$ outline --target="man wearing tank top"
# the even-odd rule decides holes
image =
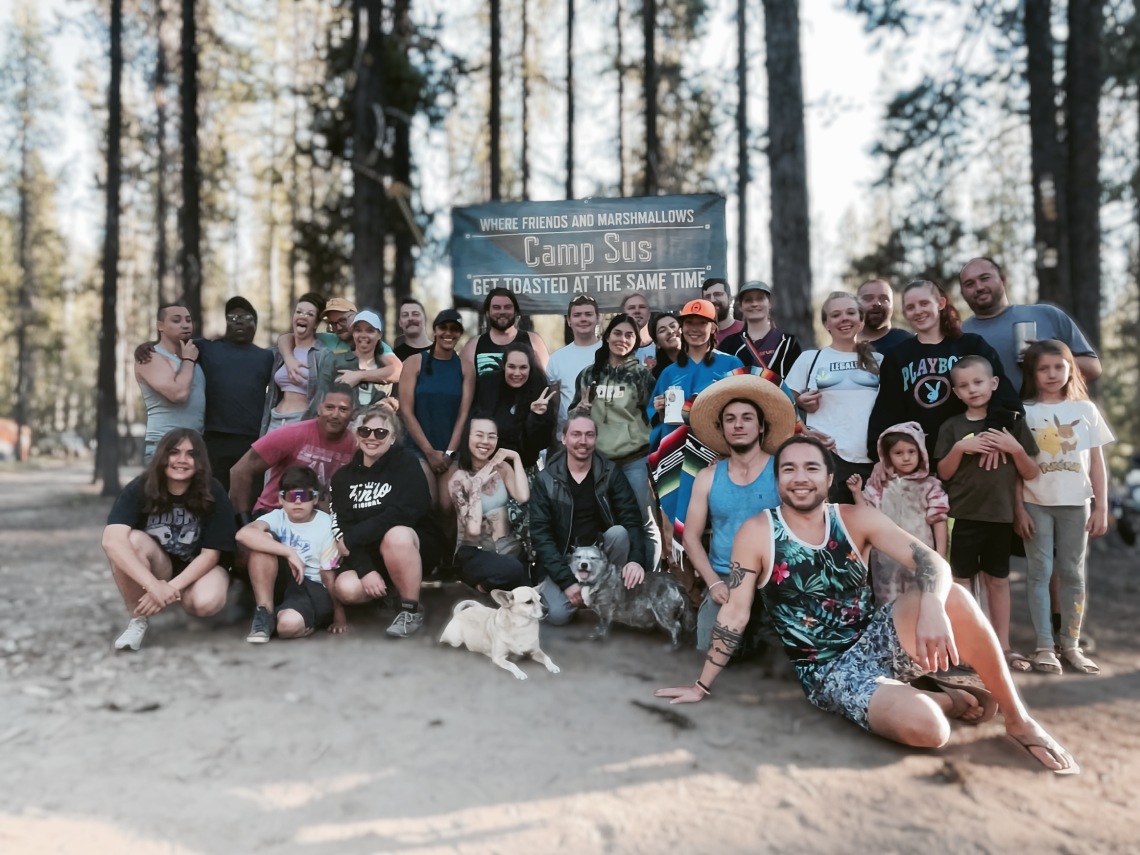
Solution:
[[[147,411],[147,423],[144,443],[144,462],[149,462],[159,440],[170,430],[181,427],[191,428],[201,433],[204,427],[206,396],[204,373],[198,363],[199,350],[191,340],[193,332],[193,321],[188,308],[177,304],[162,304],[157,313],[158,342],[153,350],[163,358],[135,364],[135,374]]]
[[[538,333],[521,331],[517,325],[521,314],[516,296],[508,289],[499,287],[491,290],[484,301],[483,312],[489,326],[487,332],[468,341],[461,354],[463,361],[475,368],[477,377],[501,367],[506,349],[521,335],[524,343],[528,341],[540,367],[545,371],[549,356],[548,349]]]
[[[1039,764],[1057,774],[1077,774],[1081,769],[1073,757],[1031,717],[1015,689],[1002,650],[979,607],[965,589],[952,583],[950,567],[937,553],[869,506],[835,505],[825,501],[836,466],[824,444],[813,438],[801,435],[784,442],[774,454],[780,505],[746,521],[734,539],[729,580],[730,597],[720,610],[701,677],[692,685],[656,691],[676,703],[697,702],[712,694],[712,684],[742,642],[755,594],[759,589],[808,700],[820,709],[840,715],[870,732],[910,747],[940,748],[950,740],[950,719],[977,725],[1001,710],[1007,735]],[[872,545],[914,572],[915,587],[884,607],[875,606],[862,557]],[[924,676],[959,664],[959,656],[972,664],[985,689]]]

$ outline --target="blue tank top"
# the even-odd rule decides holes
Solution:
[[[189,395],[186,401],[179,403],[173,402],[140,380],[139,385],[147,412],[147,424],[145,438],[146,444],[155,444],[172,429],[184,427],[193,429],[199,432],[203,431],[205,416],[205,379],[202,367],[195,362]],[[182,359],[156,344],[153,351],[172,362],[175,373],[181,368]]]
[[[414,414],[432,448],[439,451],[446,451],[459,414],[463,390],[463,381],[461,360],[457,353],[447,360],[440,360],[433,357],[430,349],[422,352],[422,363],[416,383]]]
[[[481,493],[482,507],[482,511],[485,516],[506,507],[509,500],[509,494],[503,480],[500,477],[496,482],[496,487],[494,492],[489,495],[485,492]]]
[[[709,519],[712,529],[709,554],[710,563],[717,574],[724,576],[728,575],[732,546],[737,532],[746,520],[766,509],[776,507],[779,503],[775,473],[774,459],[770,457],[764,468],[753,482],[742,486],[733,482],[728,473],[728,460],[721,460],[715,465],[713,481],[709,494]]]
[[[771,577],[760,590],[777,632],[801,682],[806,685],[811,681],[817,668],[845,652],[857,642],[871,621],[874,611],[872,590],[867,583],[867,570],[844,525],[837,505],[825,504],[828,524],[824,541],[817,545],[807,544],[788,529],[778,508],[767,511],[771,525],[772,549],[770,555]]]

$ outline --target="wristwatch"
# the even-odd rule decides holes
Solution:
[[[455,457],[456,451],[448,449],[444,452],[445,456],[452,460]]]

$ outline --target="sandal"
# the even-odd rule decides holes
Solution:
[[[1100,671],[1099,667],[1094,661],[1090,659],[1078,648],[1067,648],[1062,648],[1061,657],[1071,666],[1081,673],[1090,674],[1098,674]]]
[[[1046,648],[1038,648],[1032,659],[1032,668],[1037,671],[1050,674],[1058,675],[1062,674],[1062,668],[1061,664],[1053,650]]]
[[[1010,733],[1006,734],[1016,745],[1024,750],[1036,761],[1042,763],[1041,759],[1030,749],[1039,748],[1045,751],[1055,762],[1062,764],[1062,768],[1056,769],[1047,769],[1056,775],[1075,775],[1080,773],[1081,769],[1075,758],[1039,726],[1035,726],[1034,732],[1020,735]]]
[[[1029,658],[1015,651],[1010,649],[1003,652],[1007,665],[1011,671],[1028,672],[1033,668],[1033,664]]]
[[[954,682],[931,675],[927,675],[911,684],[917,688],[932,691],[940,691],[946,694],[951,702],[951,709],[946,712],[947,719],[959,720],[966,724],[974,726],[991,720],[995,715],[998,705],[990,692],[984,688]],[[981,710],[981,714],[976,718],[965,718],[967,714],[975,710]],[[978,703],[970,704],[963,695],[973,696]]]

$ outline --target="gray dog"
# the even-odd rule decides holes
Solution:
[[[695,621],[691,602],[678,582],[667,573],[647,572],[643,582],[630,590],[625,587],[619,567],[610,563],[599,545],[577,547],[571,554],[569,563],[583,590],[583,602],[599,616],[597,638],[604,639],[607,635],[611,624],[615,622],[637,628],[648,629],[659,627],[670,635],[674,649],[679,647],[681,633],[693,633]]]

